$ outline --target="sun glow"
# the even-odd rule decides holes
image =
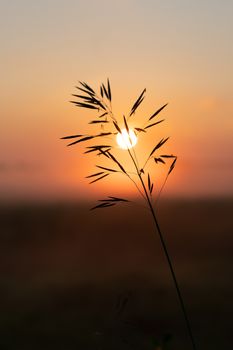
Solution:
[[[129,149],[135,146],[137,142],[137,137],[133,130],[131,129],[129,129],[129,133],[126,129],[123,129],[120,134],[119,132],[116,137],[118,145],[123,149]]]

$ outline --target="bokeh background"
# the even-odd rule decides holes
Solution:
[[[69,102],[79,80],[85,81],[96,88],[109,77],[111,82],[115,114],[121,115],[129,110],[143,88],[147,88],[146,98],[138,113],[139,120],[149,116],[164,103],[170,103],[163,112],[166,122],[153,131],[149,139],[138,143],[137,150],[145,149],[162,137],[172,136],[165,150],[178,155],[178,163],[165,188],[158,206],[158,214],[177,272],[200,349],[228,349],[232,344],[232,261],[233,157],[232,153],[233,109],[232,93],[233,59],[232,33],[233,29],[233,5],[231,1],[140,0],[96,1],[69,0],[13,1],[0,0],[1,73],[0,175],[1,317],[1,349],[106,349],[155,349],[155,341],[168,333],[173,334],[168,349],[186,349],[190,347],[169,273],[148,213],[138,203],[94,213],[88,210],[100,196],[123,194],[137,202],[137,196],[132,185],[115,176],[90,187],[84,177],[93,171],[95,162],[92,157],[83,157],[83,147],[66,148],[61,136],[85,132],[90,112],[78,109]],[[128,297],[124,310],[117,314],[117,306]],[[162,179],[159,174],[157,190]]]

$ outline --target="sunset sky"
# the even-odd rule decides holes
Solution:
[[[114,109],[118,115],[127,113],[143,88],[147,88],[146,98],[138,114],[143,121],[162,105],[169,103],[162,116],[167,119],[165,123],[151,131],[150,141],[136,145],[143,148],[156,143],[162,137],[171,136],[165,150],[178,155],[178,164],[164,191],[164,195],[181,196],[233,196],[233,98],[233,47],[232,43],[233,23],[233,1],[199,0],[195,1],[179,0],[120,0],[116,1],[102,0],[42,0],[38,1],[24,0],[0,0],[1,69],[0,160],[0,201],[31,199],[89,199],[99,194],[108,195],[113,186],[119,192],[135,193],[133,187],[117,176],[91,187],[84,177],[93,171],[96,161],[90,157],[83,157],[83,147],[66,148],[66,143],[58,138],[67,135],[85,132],[86,124],[94,113],[78,109],[69,102],[79,80],[87,82],[95,88],[109,77],[112,87]]]

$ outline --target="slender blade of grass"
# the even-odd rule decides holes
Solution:
[[[163,159],[159,157],[160,158],[154,158],[155,163],[158,164],[156,163],[161,163],[166,164],[164,160]]]
[[[108,153],[111,149],[112,148],[108,148],[107,150],[100,149],[98,154],[96,155],[103,155],[108,158],[110,158],[110,155],[109,157]]]
[[[96,167],[107,171],[113,172],[117,172],[117,170],[105,167],[98,165],[96,165]]]
[[[129,129],[125,116],[123,116],[125,126],[128,133],[129,135]]]
[[[94,120],[88,123],[91,124],[98,124],[109,123],[109,121],[105,120]]]
[[[76,138],[84,136],[85,135],[78,134],[76,135],[74,135],[62,137],[59,139],[69,139]]]
[[[89,136],[85,137],[76,141],[69,144],[66,146],[70,146],[81,142],[87,141],[94,138],[94,136]]]
[[[104,112],[104,113],[97,117],[100,118],[101,118],[108,114],[108,112]]]
[[[178,158],[174,155],[160,155],[160,157],[165,158]]]
[[[154,184],[152,183],[150,190],[150,194],[152,195]]]
[[[127,173],[123,167],[117,159],[109,152],[108,153],[111,158],[119,167],[126,175]]]
[[[90,184],[94,183],[106,177],[107,176],[109,176],[109,174],[105,174],[100,177],[94,180],[89,183]]]
[[[144,89],[136,101],[131,109],[129,117],[133,114],[134,114],[136,110],[139,106],[143,100],[144,99],[144,95],[146,91],[146,89]]]
[[[103,87],[101,85],[100,87],[100,92],[102,99],[104,96]]]
[[[111,146],[105,145],[102,145],[98,146],[90,146],[85,148],[88,150],[83,153],[85,154],[97,151],[99,152],[102,148],[103,151],[104,148],[111,149]]]
[[[145,129],[136,127],[134,129],[139,132],[143,132],[146,133]]]
[[[102,84],[103,89],[104,93],[108,100],[109,100],[109,97],[108,92],[104,84]]]
[[[113,123],[116,129],[120,134],[121,132],[121,130],[117,123],[114,121],[113,122]]]
[[[148,188],[150,192],[151,186],[151,182],[149,172],[148,174],[148,180],[147,178],[148,184]]]
[[[99,106],[98,108],[97,106],[85,103],[83,103],[75,101],[69,101],[74,104],[78,107],[90,109],[95,109],[99,110]]]
[[[89,210],[91,210],[98,209],[110,207],[116,205],[116,203],[103,203],[99,204]]]
[[[92,92],[77,86],[76,87],[77,89],[87,94],[88,94],[88,95],[93,97],[93,96],[96,94]]]
[[[164,119],[162,120],[161,120],[157,122],[147,125],[144,129],[147,129],[152,127],[163,122],[165,119]]]
[[[111,102],[112,97],[110,83],[109,79],[107,79],[108,91],[109,101]]]
[[[112,135],[114,133],[108,132],[104,133],[101,133],[95,136],[98,137],[102,137],[103,135],[103,137],[106,136]]]
[[[79,81],[80,84],[85,88],[91,92],[95,94],[95,92],[87,83]]]
[[[168,104],[167,102],[165,105],[164,105],[155,112],[149,119],[149,122],[151,120],[159,114]]]
[[[131,201],[121,198],[117,197],[109,196],[110,199],[117,201],[129,202]]]
[[[166,142],[168,142],[166,141],[170,138],[169,137],[165,139],[161,139],[159,143],[154,147],[149,156],[150,158],[152,156],[154,152],[158,149]]]
[[[90,178],[98,176],[104,174],[103,170],[102,172],[95,173],[90,175],[86,176],[86,178]]]
[[[174,159],[174,161],[172,163],[168,172],[168,175],[171,173],[175,166],[177,159],[178,158]]]

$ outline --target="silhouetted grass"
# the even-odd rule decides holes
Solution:
[[[105,159],[107,158],[116,168],[110,169],[102,165],[96,166],[102,170],[87,176],[87,178],[91,178],[90,185],[104,179],[116,171],[120,172],[133,182],[137,189],[144,199],[151,213],[155,226],[156,231],[159,237],[172,277],[183,314],[193,349],[196,350],[194,338],[184,302],[169,253],[161,230],[159,225],[152,198],[154,185],[150,173],[146,169],[147,163],[154,159],[154,166],[162,165],[166,165],[166,160],[173,159],[169,168],[163,185],[158,195],[159,198],[162,189],[174,167],[178,158],[174,155],[162,155],[158,153],[163,145],[168,141],[169,137],[161,139],[152,149],[145,160],[144,165],[140,165],[136,154],[130,134],[130,129],[133,129],[134,134],[138,137],[141,132],[146,133],[150,132],[153,128],[165,120],[154,121],[167,105],[167,103],[154,112],[146,121],[144,126],[134,126],[133,117],[139,107],[145,98],[146,89],[143,90],[133,105],[127,117],[123,116],[122,121],[114,115],[112,108],[112,95],[109,78],[106,85],[100,84],[99,94],[85,82],[81,82],[77,89],[85,95],[73,94],[78,99],[70,101],[78,107],[97,111],[97,119],[92,120],[88,123],[99,126],[103,132],[95,133],[91,135],[73,135],[64,137],[63,139],[78,139],[68,144],[70,146],[83,142],[96,141],[100,139],[105,139],[106,135],[109,137],[118,134],[123,135],[123,127],[125,127],[130,145],[127,144],[127,151],[129,156],[129,160],[132,164],[136,173],[134,176],[122,165],[122,161],[113,154],[115,146],[115,144],[104,146],[104,142],[100,145],[97,144],[87,147],[87,153],[92,152]],[[99,200],[102,202],[91,209],[100,209],[112,207],[119,203],[128,201],[129,200],[111,196],[107,198]]]

